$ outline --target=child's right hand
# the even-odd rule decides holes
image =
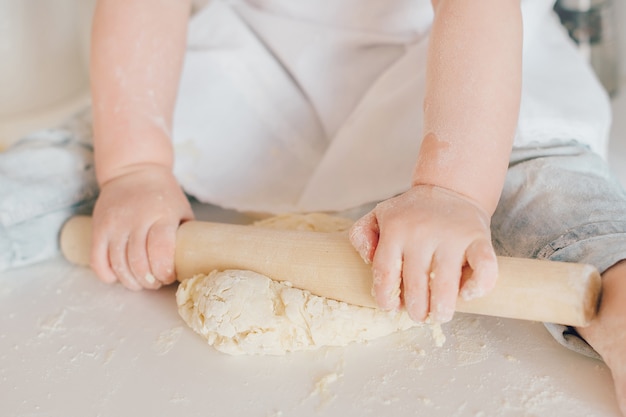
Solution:
[[[91,267],[102,281],[112,283],[118,281],[130,290],[140,290],[144,288],[155,289],[175,281],[174,259],[175,239],[176,231],[180,223],[193,218],[193,213],[188,201],[169,168],[154,164],[146,164],[102,184],[100,194],[93,213],[93,232],[91,258]]]
[[[419,323],[428,319],[440,323],[451,320],[456,307],[456,300],[459,295],[469,299],[485,295],[494,287],[497,276],[497,261],[491,242],[489,214],[473,200],[453,191],[430,185],[416,185],[404,193],[380,203],[370,212],[355,223],[350,232],[351,241],[364,260],[372,264],[373,280],[373,294],[380,308],[393,311],[403,305],[411,318]],[[462,282],[462,270],[467,265],[472,271],[470,278]]]

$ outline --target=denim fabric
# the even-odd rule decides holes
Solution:
[[[497,209],[492,219],[492,236],[495,249],[501,255],[593,264],[601,272],[626,257],[626,194],[623,188],[613,176],[604,160],[584,146],[571,142],[535,148],[520,148],[513,151],[504,189]]]
[[[0,153],[0,271],[29,264],[52,257],[59,252],[58,244],[59,232],[64,222],[73,215],[91,212],[97,193],[97,185],[94,172],[89,113],[86,111],[75,116],[67,123],[59,128],[35,132],[25,137],[5,151]]]
[[[601,272],[626,257],[626,194],[623,188],[611,173],[605,161],[586,147],[573,142],[566,142],[537,147],[517,148],[512,153],[505,186],[497,209],[492,219],[492,237],[495,250],[500,255],[592,264]],[[549,331],[560,343],[578,352],[594,357],[599,357],[577,334],[574,329],[556,324],[545,324]]]

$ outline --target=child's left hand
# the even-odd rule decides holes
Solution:
[[[355,223],[350,232],[351,242],[366,262],[372,262],[373,282],[373,294],[379,307],[387,310],[398,309],[403,303],[410,317],[419,323],[429,319],[435,322],[446,322],[452,319],[459,293],[467,300],[484,295],[494,287],[497,275],[497,261],[490,239],[490,215],[468,198],[450,190],[428,185],[417,185],[401,195],[378,204],[376,208]],[[472,269],[472,276],[465,282],[461,282],[462,268],[467,265]]]

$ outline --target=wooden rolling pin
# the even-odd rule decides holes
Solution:
[[[278,281],[289,281],[295,287],[307,290],[314,294],[367,307],[376,307],[371,291],[372,279],[370,266],[366,265],[344,234],[272,229],[250,226],[192,221],[182,224],[177,233],[175,263],[178,279],[183,280],[198,274],[206,274],[213,270],[244,269],[256,271]],[[499,275],[495,290],[482,298],[466,301],[459,297],[456,311],[577,326],[586,326],[596,313],[601,287],[600,275],[593,266],[581,264],[499,257]],[[77,216],[67,222],[61,233],[61,247],[64,255],[70,262],[88,266],[91,237],[91,217]]]

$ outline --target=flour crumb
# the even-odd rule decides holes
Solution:
[[[433,400],[427,397],[420,397],[418,400],[423,404],[427,406],[432,406],[433,404]]]
[[[104,358],[103,365],[108,365],[112,359],[114,355],[116,350],[114,349],[110,349],[105,353]]]
[[[176,392],[170,397],[169,402],[172,404],[176,404],[187,405],[191,402],[190,401],[186,396]]]
[[[320,378],[315,382],[314,387],[312,391],[309,396],[309,398],[313,397],[317,397],[321,400],[317,407],[318,411],[326,406],[336,398],[336,394],[332,393],[329,389],[329,386],[335,383],[335,382],[344,375],[337,372],[329,372]]]
[[[65,330],[65,327],[62,326],[67,313],[65,308],[58,313],[47,317],[39,322],[39,326],[42,331],[38,336],[42,337],[49,333],[52,333]]]
[[[153,345],[153,350],[159,355],[165,355],[173,348],[180,338],[183,328],[179,326],[171,329],[166,330],[160,333]]]
[[[144,278],[146,282],[148,282],[150,284],[154,284],[156,281],[156,279],[149,271],[145,276]]]
[[[328,387],[339,379],[341,375],[336,372],[330,372],[319,379],[315,384],[314,389],[310,395],[318,395],[320,396],[328,391]]]
[[[436,347],[441,347],[445,344],[446,338],[445,334],[443,332],[442,328],[440,324],[432,324],[430,326],[434,342]]]

